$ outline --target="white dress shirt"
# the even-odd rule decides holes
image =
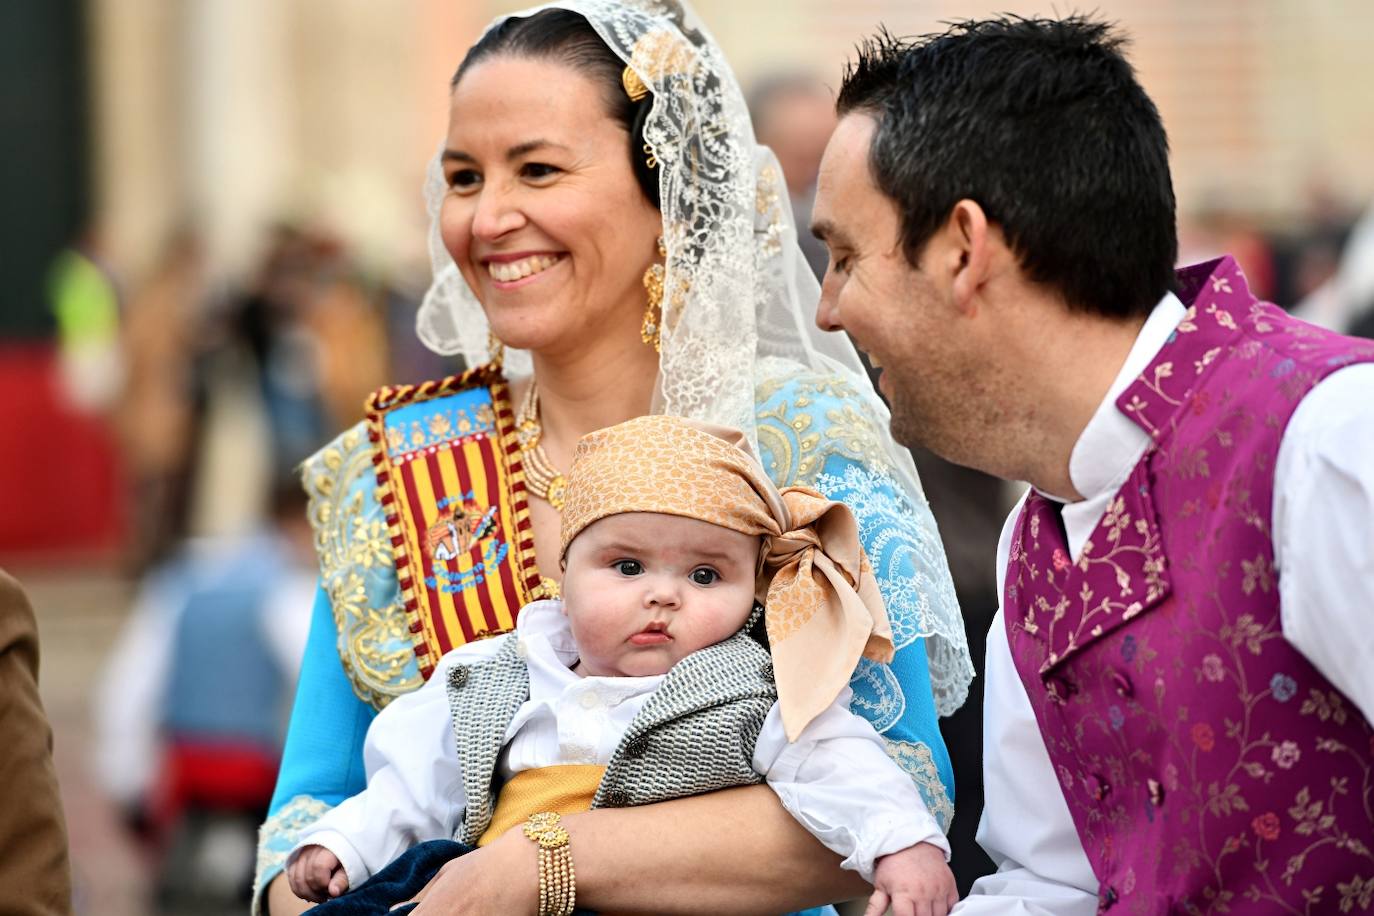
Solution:
[[[1314,387],[1300,403],[1283,434],[1276,462],[1272,527],[1283,636],[1370,719],[1374,706],[1374,629],[1368,625],[1368,611],[1374,607],[1374,364],[1359,364],[1336,371]],[[984,727],[985,805],[977,838],[999,869],[976,882],[969,897],[954,909],[961,916],[1020,914],[1027,916],[1090,916],[1098,911],[1098,885],[1054,773],[1029,700],[1012,659],[1001,610],[994,618],[987,646]],[[1153,309],[1112,386],[1078,440],[1070,456],[1070,478],[1083,500],[1063,505],[1061,513],[1069,547],[1075,561],[1114,496],[1148,449],[1149,436],[1115,407],[1115,399],[1157,355],[1187,310],[1171,293]],[[1005,522],[997,553],[997,593],[1003,596],[1012,531],[1024,504],[1023,496]]]
[[[306,845],[324,845],[340,859],[353,889],[413,845],[426,840],[452,837],[463,814],[463,784],[445,688],[448,669],[456,663],[469,664],[493,657],[505,640],[491,639],[467,644],[446,654],[425,686],[392,702],[370,726],[363,751],[368,788],[329,812],[304,833],[288,862]],[[871,882],[875,859],[925,841],[949,853],[948,843],[909,776],[887,754],[883,740],[867,720],[849,711],[850,691],[846,691],[804,730],[796,742],[787,743],[777,703],[767,715],[754,751],[753,765],[800,824]],[[521,610],[517,626],[518,650],[529,668],[530,698],[519,707],[508,729],[498,768],[502,780],[524,770],[564,764],[608,764],[623,734],[664,677],[582,677],[569,670],[579,655],[559,601],[538,601]]]

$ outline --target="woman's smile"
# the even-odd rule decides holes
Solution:
[[[566,256],[561,253],[540,253],[530,254],[521,253],[512,255],[493,256],[485,261],[488,274],[498,289],[509,289],[524,285],[524,281],[540,275],[563,260]]]

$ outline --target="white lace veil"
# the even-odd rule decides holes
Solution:
[[[652,410],[744,429],[756,448],[755,386],[805,373],[840,377],[859,394],[854,407],[871,418],[890,471],[918,505],[925,499],[910,454],[890,438],[887,409],[874,392],[853,346],[844,335],[821,332],[812,321],[820,289],[799,248],[790,205],[778,161],[770,150],[757,144],[742,91],[720,49],[685,0],[561,0],[511,15],[524,18],[547,8],[563,8],[584,16],[612,51],[635,70],[654,96],[643,134],[656,159],[666,248],[660,380]],[[483,309],[440,240],[438,215],[446,191],[437,154],[426,175],[425,195],[430,218],[429,247],[434,279],[417,315],[417,333],[428,348],[443,355],[461,353],[471,366],[489,359],[489,328]],[[956,602],[922,602],[919,635],[926,638],[939,713],[949,714],[963,702],[973,671]],[[532,372],[529,352],[505,348],[505,367],[514,377]]]

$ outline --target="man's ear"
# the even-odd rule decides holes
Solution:
[[[952,272],[952,293],[955,306],[962,312],[970,315],[975,307],[977,294],[988,278],[991,262],[989,227],[986,215],[979,204],[969,199],[961,199],[952,209],[942,234],[946,235],[947,254]]]

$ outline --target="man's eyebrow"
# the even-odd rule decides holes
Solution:
[[[820,241],[837,244],[843,241],[845,237],[838,227],[831,221],[827,219],[820,219],[811,224],[810,231]]]
[[[534,139],[516,145],[508,149],[505,155],[508,161],[513,161],[532,152],[545,148],[554,148],[564,150],[569,150],[567,146],[545,139]],[[442,162],[454,161],[466,163],[474,163],[478,160],[472,155],[462,150],[446,149],[441,156]]]

